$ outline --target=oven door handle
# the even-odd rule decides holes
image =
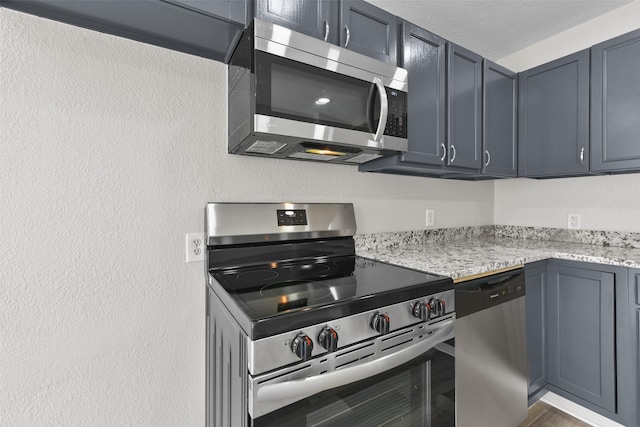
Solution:
[[[358,365],[337,370],[333,372],[302,379],[263,385],[257,392],[256,397],[259,402],[276,401],[286,399],[292,399],[299,400],[323,391],[335,388],[374,376],[399,366],[423,354],[437,345],[454,337],[454,318],[443,323],[440,328],[417,344],[373,361]]]

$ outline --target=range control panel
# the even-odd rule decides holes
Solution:
[[[315,325],[250,342],[249,347],[249,372],[255,375],[297,362],[307,361],[320,355],[333,352],[362,341],[373,339],[416,324],[436,325],[441,321],[451,317],[457,308],[453,289],[428,296],[336,319],[329,322]],[[270,355],[267,357],[259,357],[255,355]]]
[[[288,210],[277,210],[277,214],[278,226],[308,225],[307,218],[306,210],[302,209],[292,209]]]

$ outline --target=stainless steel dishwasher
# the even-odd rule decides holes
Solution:
[[[455,359],[456,427],[516,427],[527,417],[528,404],[527,399],[528,376],[525,323],[525,284],[523,268],[509,271],[461,283],[455,286],[456,316]]]

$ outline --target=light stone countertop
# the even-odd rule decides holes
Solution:
[[[542,260],[553,258],[626,267],[640,268],[640,249],[586,244],[486,236],[478,236],[445,242],[435,242],[417,245],[402,245],[394,247],[358,248],[357,254],[364,257],[427,272],[448,276],[457,279]]]

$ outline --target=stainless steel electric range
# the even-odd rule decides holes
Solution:
[[[353,204],[247,203],[211,203],[206,205],[207,275],[207,426],[226,426],[453,426],[455,422],[455,383],[453,350],[447,341],[453,338],[455,313],[453,283],[450,278],[399,267],[356,256],[354,238],[356,227]]]

